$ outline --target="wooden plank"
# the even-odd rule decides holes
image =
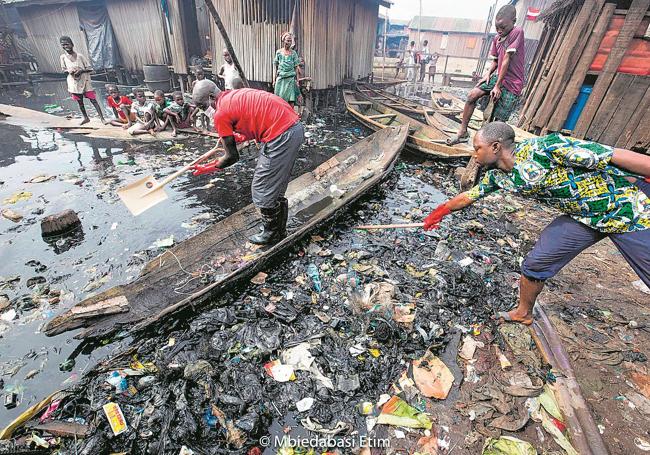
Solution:
[[[553,68],[553,64],[560,48],[564,42],[564,38],[570,25],[573,15],[568,14],[562,18],[554,41],[548,54],[544,60],[544,64],[540,73],[540,76],[536,82],[534,87],[531,91],[532,96],[528,97],[524,109],[525,115],[527,120],[524,124],[524,129],[529,129],[537,111],[544,98],[549,82],[549,73]]]
[[[634,112],[630,120],[626,125],[623,131],[620,135],[615,145],[617,147],[623,148],[628,147],[631,139],[635,134],[636,130],[644,124],[639,123],[643,117],[650,108],[650,83],[644,96]]]
[[[650,78],[641,76],[635,76],[628,88],[622,95],[620,102],[609,123],[600,134],[597,141],[609,145],[615,145],[621,133],[629,122],[634,114],[639,108],[642,102],[650,84]]]
[[[650,0],[633,0],[622,28],[598,78],[587,103],[580,116],[574,130],[573,135],[579,138],[583,138],[588,130],[591,123],[609,87],[635,33],[644,17],[647,10],[650,5]]]
[[[596,113],[588,131],[584,136],[589,139],[598,140],[598,139],[607,126],[618,108],[624,93],[627,91],[635,76],[627,74],[617,74],[605,95],[599,109]]]
[[[548,130],[555,131],[559,131],[562,127],[572,106],[578,95],[591,64],[606,33],[616,5],[612,3],[607,3],[604,6],[592,31],[586,46],[582,53],[573,73],[548,123]]]
[[[643,149],[647,152],[650,147],[650,128],[646,127],[650,124],[650,109],[647,109],[643,114],[639,123],[639,127],[635,129],[630,139],[624,148],[631,149]]]
[[[549,120],[556,108],[562,94],[566,88],[566,84],[572,76],[576,63],[578,62],[590,35],[598,18],[605,0],[587,0],[583,5],[578,15],[575,20],[557,61],[554,66],[556,71],[551,79],[543,104],[537,115],[535,120],[536,126],[547,128]]]
[[[396,114],[392,114],[386,114],[370,115],[366,117],[372,119],[393,118],[396,117]]]

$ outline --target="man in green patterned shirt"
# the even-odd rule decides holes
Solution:
[[[436,229],[444,217],[454,211],[463,209],[486,195],[499,190],[504,190],[537,200],[558,209],[565,214],[557,218],[543,230],[537,243],[522,264],[519,304],[514,310],[498,313],[500,319],[531,324],[533,319],[533,307],[546,279],[550,278],[582,251],[605,237],[609,237],[645,284],[650,286],[650,177],[650,157],[635,152],[553,134],[525,141],[516,146],[514,142],[515,134],[512,128],[503,122],[493,122],[485,126],[475,135],[473,143],[478,163],[490,169],[478,185],[440,205],[424,221],[424,230]]]

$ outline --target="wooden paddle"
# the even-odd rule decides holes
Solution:
[[[187,165],[165,178],[160,183],[151,175],[138,180],[123,187],[117,190],[117,193],[123,202],[134,216],[138,215],[168,198],[163,187],[189,170],[194,165],[206,159],[217,152],[219,148],[215,147]]]
[[[409,224],[398,224],[376,225],[366,225],[356,226],[355,229],[368,230],[394,229],[417,228],[423,227],[425,223],[411,223]]]

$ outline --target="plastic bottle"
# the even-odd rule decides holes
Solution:
[[[312,263],[308,265],[307,269],[307,273],[310,278],[312,282],[313,289],[317,292],[321,292],[322,286],[319,271],[316,265]]]

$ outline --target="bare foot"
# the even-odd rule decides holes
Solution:
[[[528,326],[533,323],[533,316],[532,314],[521,311],[517,308],[516,308],[508,312],[498,312],[497,315],[492,318],[499,323],[510,322],[516,322]]]
[[[88,117],[84,117],[80,124],[81,125],[83,125],[90,122],[90,119]]]
[[[149,129],[149,134],[152,136],[156,136],[156,130],[152,128],[153,129]]]
[[[111,124],[110,123],[110,121],[105,119],[106,118],[101,118],[101,122],[105,125]]]
[[[174,131],[171,133],[172,137],[176,137],[177,136],[177,132],[175,131]]]

